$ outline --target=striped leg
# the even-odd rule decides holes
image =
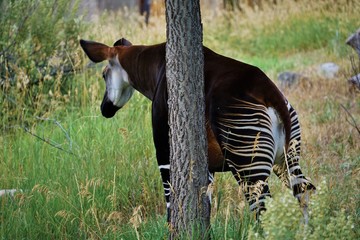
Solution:
[[[170,154],[170,150],[168,138],[168,134],[169,128],[167,122],[167,113],[164,111],[160,111],[156,112],[155,108],[153,108],[152,120],[153,128],[153,135],[154,143],[156,150],[156,155],[161,176],[163,185],[167,211],[167,222],[170,222],[170,196],[171,192],[170,175],[170,163],[169,158]],[[209,184],[213,183],[213,173],[209,173]],[[208,192],[211,204],[211,191],[208,191]],[[157,102],[153,101],[153,104]]]
[[[222,149],[225,159],[238,183],[243,189],[251,210],[256,211],[257,217],[263,209],[265,210],[264,200],[270,193],[267,181],[273,166],[274,152],[275,147],[271,127],[271,120],[268,113],[269,109],[260,104],[234,99],[233,103],[222,109],[217,118],[217,133],[220,140]]]
[[[159,170],[161,175],[165,198],[167,211],[167,220],[169,223],[170,219],[170,195],[171,191],[170,180],[170,171],[169,154],[169,150],[166,146],[162,141],[158,140],[155,141],[155,135],[154,137],[154,141],[156,149],[156,153],[158,164]],[[155,131],[154,129],[154,133],[157,133],[161,131]]]
[[[207,192],[208,198],[209,198],[210,206],[211,208],[212,200],[212,192],[214,180],[214,175],[215,173],[213,172],[209,172],[209,176],[208,177],[209,180],[208,184],[209,184]]]
[[[154,97],[152,103],[152,118],[153,138],[156,151],[156,156],[162,180],[163,185],[167,211],[167,221],[170,222],[170,196],[171,192],[170,175],[170,162],[169,157],[170,157],[169,134],[168,117],[167,100],[162,93],[167,92],[166,85],[166,81],[162,81],[158,86],[157,93]],[[213,182],[213,173],[209,173],[209,185]],[[211,203],[211,191],[208,191],[209,197]]]
[[[170,222],[170,195],[171,191],[170,180],[170,162],[169,158],[170,154],[169,137],[168,115],[167,108],[167,103],[161,94],[154,96],[152,104],[152,118],[153,138],[156,151],[156,156],[162,180],[163,185],[167,211],[167,221]],[[162,93],[160,92],[166,91],[166,83],[162,83],[157,87],[159,88],[157,92]]]
[[[159,169],[163,180],[163,186],[165,195],[167,212],[167,222],[170,222],[170,197],[171,192],[170,179],[170,164],[166,164],[168,165],[159,165]],[[210,204],[210,208],[211,206],[211,200],[212,188],[211,188],[214,181],[214,173],[209,172],[209,176],[208,177],[209,181],[209,185],[207,193],[209,198]]]
[[[167,165],[159,165],[159,168],[161,175],[163,183],[164,193],[166,202],[167,216],[167,222],[170,222],[170,195],[171,191],[170,180],[170,164],[165,164]]]
[[[304,216],[307,217],[307,213],[306,211],[308,199],[308,191],[316,189],[309,179],[306,178],[302,172],[299,163],[300,158],[301,142],[301,132],[297,114],[293,107],[288,103],[288,107],[291,119],[291,134],[289,148],[285,158],[284,153],[275,160],[274,168],[273,169],[276,175],[284,182],[286,186],[293,190],[293,194],[298,200],[300,204],[303,209]]]

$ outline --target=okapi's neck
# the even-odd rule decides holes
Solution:
[[[130,84],[138,91],[151,100],[152,100],[155,92],[156,88],[158,82],[165,77],[165,43],[151,46],[137,46],[121,47],[120,55],[119,57],[120,63],[129,76]]]

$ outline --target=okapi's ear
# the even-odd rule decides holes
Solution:
[[[111,55],[110,47],[104,44],[96,42],[83,40],[81,38],[80,43],[80,44],[86,54],[90,59],[92,61],[96,63],[101,62],[105,60],[107,60],[111,58],[110,53]]]
[[[131,42],[124,38],[122,38],[120,39],[114,43],[114,47],[117,46],[131,46],[132,44]]]

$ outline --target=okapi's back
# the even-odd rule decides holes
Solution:
[[[204,52],[205,64],[204,68],[206,99],[207,103],[212,102],[212,107],[219,106],[226,106],[235,98],[247,101],[253,101],[268,107],[273,107],[279,115],[284,125],[285,133],[285,148],[287,149],[290,140],[291,122],[289,112],[286,104],[287,100],[276,86],[259,68],[227,57],[222,56],[205,47],[204,48]]]

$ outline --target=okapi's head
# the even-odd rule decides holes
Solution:
[[[81,46],[86,54],[90,59],[92,61],[96,63],[108,60],[108,65],[104,68],[103,73],[103,77],[105,81],[106,85],[106,89],[103,100],[101,104],[101,111],[103,116],[107,118],[113,117],[118,110],[123,107],[126,103],[131,97],[133,93],[134,89],[129,82],[129,77],[127,73],[123,68],[120,63],[120,54],[121,48],[116,46],[131,46],[132,44],[126,39],[122,38],[115,43],[114,47],[110,47],[104,44],[91,41],[80,40]]]

